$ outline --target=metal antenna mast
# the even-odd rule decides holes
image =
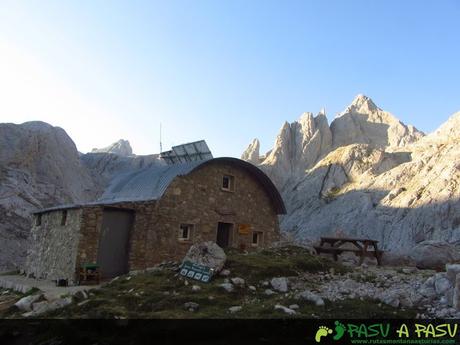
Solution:
[[[160,153],[163,152],[162,145],[162,125],[160,121]]]

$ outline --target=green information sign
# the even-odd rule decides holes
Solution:
[[[185,277],[197,280],[205,283],[209,282],[214,272],[214,270],[206,266],[205,266],[188,261],[184,261],[181,266],[180,269],[180,274]]]

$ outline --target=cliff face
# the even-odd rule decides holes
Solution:
[[[260,157],[260,143],[258,139],[256,137],[251,143],[248,147],[243,153],[241,157],[241,159],[249,162],[256,165],[260,163],[261,162]]]
[[[97,196],[94,192],[95,186],[88,172],[82,165],[75,145],[62,128],[51,126],[42,122],[29,122],[21,125],[5,124],[0,124],[0,238],[0,268],[12,268],[23,262],[27,249],[27,238],[30,227],[31,211],[35,209],[49,206],[59,203],[69,203],[85,200],[90,200]]]
[[[332,138],[325,114],[320,112],[315,118],[312,113],[303,113],[299,120],[292,123],[285,122],[276,139],[274,147],[259,166],[266,171],[277,185],[282,188],[290,181],[294,180],[323,156],[330,151],[332,143]]]
[[[0,271],[22,266],[29,246],[28,239],[32,218],[31,213],[35,210],[61,204],[79,203],[96,199],[102,192],[111,179],[117,174],[143,168],[150,165],[159,163],[158,155],[143,156],[127,155],[103,152],[80,155],[73,141],[63,129],[41,122],[30,122],[19,125],[13,124],[0,124],[0,265]],[[117,147],[116,143],[109,147]]]
[[[432,134],[425,136],[414,127],[403,124],[392,115],[378,108],[368,97],[358,96],[348,108],[333,121],[330,127],[330,136],[326,134],[326,150],[318,150],[318,138],[312,148],[303,146],[304,141],[299,142],[287,129],[292,127],[286,123],[276,141],[273,151],[278,153],[276,159],[264,160],[260,166],[271,176],[281,191],[289,213],[280,220],[282,229],[293,234],[295,238],[316,240],[321,235],[333,235],[338,232],[354,236],[364,236],[380,240],[386,249],[405,250],[424,240],[442,240],[452,243],[460,243],[460,197],[458,187],[460,172],[460,113],[454,114],[449,121]],[[288,180],[279,177],[290,176]],[[328,133],[323,129],[321,133]]]
[[[113,178],[119,174],[137,170],[148,167],[153,165],[164,164],[160,159],[158,154],[146,155],[136,155],[124,156],[116,154],[99,152],[100,153],[91,152],[80,156],[80,158],[83,165],[87,170],[91,177],[97,189],[98,195],[102,194],[105,189]]]
[[[406,125],[401,122],[391,114],[378,108],[369,97],[362,95],[358,95],[353,101],[331,124],[331,130],[333,138],[333,144],[334,148],[356,143],[368,144],[374,147],[382,148],[389,147],[401,147],[418,140],[425,135],[410,125]]]

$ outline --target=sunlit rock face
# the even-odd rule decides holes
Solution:
[[[377,239],[385,249],[405,251],[422,241],[433,240],[460,243],[460,190],[457,186],[460,180],[460,113],[455,114],[435,132],[427,136],[410,125],[405,125],[389,113],[378,108],[368,97],[360,95],[332,123],[329,129],[313,130],[312,117],[303,115],[301,119],[293,124],[286,123],[278,136],[272,154],[259,165],[275,182],[281,191],[289,213],[281,221],[282,230],[291,234],[298,239],[316,240],[323,235],[334,235],[338,233],[354,236],[361,236]],[[324,140],[314,139],[315,133],[325,134]]]
[[[292,123],[285,122],[280,131],[277,137],[273,148],[263,161],[260,166],[263,170],[267,172],[275,183],[281,188],[288,182],[296,179],[304,174],[305,170],[313,166],[316,161],[330,151],[332,143],[332,137],[325,114],[321,111],[316,117],[311,113],[303,113],[299,120]]]
[[[116,142],[106,147],[98,149],[96,148],[92,150],[92,153],[109,153],[116,154],[122,156],[129,156],[133,155],[133,152],[131,147],[129,141],[121,139]]]
[[[248,147],[243,153],[241,157],[241,159],[257,165],[261,162],[260,155],[260,144],[259,139],[255,138]]]
[[[334,148],[351,144],[358,143],[368,144],[372,146],[381,148],[388,147],[400,147],[416,141],[421,138],[424,134],[411,125],[405,125],[390,113],[382,110],[376,106],[370,98],[364,95],[358,95],[353,101],[331,124],[331,130],[333,138],[333,144]]]

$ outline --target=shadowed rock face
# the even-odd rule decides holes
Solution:
[[[59,203],[69,203],[86,200],[92,200],[95,196],[95,186],[87,170],[82,165],[75,145],[62,128],[51,126],[42,122],[29,122],[21,125],[5,124],[0,124],[0,238],[0,268],[12,268],[23,262],[27,248],[27,238],[30,227],[31,211],[35,209],[49,206]]]
[[[434,240],[460,244],[460,189],[456,187],[460,181],[460,119],[460,113],[454,114],[449,121],[432,134],[425,137],[413,127],[404,125],[390,114],[381,110],[366,96],[358,96],[348,108],[331,124],[330,131],[332,145],[318,155],[316,149],[309,155],[311,148],[300,145],[289,130],[293,126],[286,123],[277,139],[272,152],[277,152],[275,159],[266,160],[260,165],[273,179],[282,193],[288,213],[281,218],[281,229],[299,239],[316,239],[323,235],[333,235],[338,232],[354,236],[364,236],[379,240],[385,249],[404,251],[423,241]],[[311,138],[307,130],[302,138]],[[305,156],[293,154],[301,151]]]
[[[104,152],[97,153],[92,152],[80,156],[81,162],[88,171],[94,182],[98,190],[98,194],[102,194],[105,189],[113,178],[119,174],[137,170],[157,165],[164,164],[160,159],[158,154],[146,155],[140,155],[122,156],[110,153],[102,153]]]
[[[0,124],[0,263],[0,271],[21,267],[28,249],[28,237],[31,226],[31,211],[60,204],[70,204],[94,200],[99,196],[112,178],[118,174],[135,170],[159,163],[158,155],[142,156],[131,155],[127,156],[105,152],[80,155],[74,143],[64,130],[58,127],[54,127],[44,122],[28,122],[20,125],[14,124]],[[130,147],[121,153],[132,152]]]

